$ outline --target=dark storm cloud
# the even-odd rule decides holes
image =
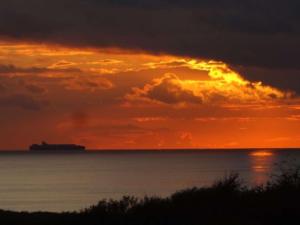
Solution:
[[[115,46],[140,49],[156,52],[167,52],[177,54],[219,59],[234,64],[289,67],[300,67],[296,57],[300,50],[299,37],[299,24],[300,16],[298,12],[300,5],[299,1],[290,0],[282,1],[275,0],[263,1],[243,0],[245,1],[231,0],[169,1],[145,1],[129,0],[125,1],[65,0],[40,1],[36,0],[5,0],[0,2],[0,32],[2,36],[20,39],[24,38],[40,41],[52,41],[67,44],[89,46]]]
[[[299,94],[300,92],[300,70],[294,69],[275,69],[269,68],[247,67],[235,67],[237,68],[233,68],[238,71],[246,78],[252,81],[261,81],[264,83],[280,88],[284,90],[288,90],[293,91]]]
[[[264,68],[299,69],[300,65],[297,58],[300,54],[300,2],[296,0],[264,0],[167,0],[153,0],[149,1],[135,0],[49,0],[45,1],[35,0],[3,0],[0,4],[0,35],[4,38],[13,38],[19,40],[31,40],[41,42],[52,42],[66,45],[96,47],[107,47],[111,46],[132,49],[143,50],[155,53],[166,53],[211,59],[223,61],[232,65],[252,66]]]

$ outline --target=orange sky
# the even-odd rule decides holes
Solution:
[[[30,144],[41,141],[85,144],[89,149],[108,148],[207,148],[300,147],[300,99],[293,93],[259,82],[254,83],[249,81],[222,62],[163,55],[152,55],[144,53],[123,51],[119,49],[74,49],[58,46],[5,42],[0,42],[0,149],[25,149]]]

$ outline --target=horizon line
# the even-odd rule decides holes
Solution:
[[[213,147],[207,148],[203,147],[203,148],[156,148],[102,148],[96,149],[90,148],[92,149],[87,149],[82,152],[91,152],[112,151],[209,151],[216,151],[220,150],[235,151],[241,150],[239,151],[252,150],[300,150],[300,146],[298,147],[236,147],[232,148],[226,147],[221,147],[211,148]],[[0,149],[0,152],[30,152],[30,150],[28,149]]]

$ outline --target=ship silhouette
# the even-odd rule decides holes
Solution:
[[[49,144],[43,141],[41,144],[32,144],[29,148],[30,151],[69,151],[67,152],[76,151],[85,151],[85,146],[78,145],[74,144]]]

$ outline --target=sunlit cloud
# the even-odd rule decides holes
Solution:
[[[291,97],[291,93],[281,91],[281,90],[265,85],[260,82],[252,82],[245,80],[242,76],[228,68],[228,66],[222,63],[210,61],[208,62],[192,60],[190,61],[181,61],[182,65],[188,66],[190,68],[202,71],[207,71],[210,78],[209,80],[186,80],[180,79],[176,74],[164,74],[161,78],[153,79],[151,83],[146,85],[142,88],[133,88],[133,92],[127,95],[125,99],[134,100],[151,100],[168,104],[177,103],[204,103],[208,104],[221,103],[254,103],[270,101],[287,98]]]
[[[50,69],[64,68],[68,68],[73,67],[77,65],[77,63],[72,62],[64,60],[62,60],[60,61],[55,63],[47,67]]]
[[[138,117],[133,119],[136,121],[142,123],[150,122],[154,122],[159,121],[157,122],[161,121],[165,121],[167,119],[164,117]]]
[[[11,130],[20,141],[11,147],[20,148],[38,141],[48,139],[53,141],[81,143],[91,148],[231,148],[248,147],[297,146],[300,142],[297,135],[300,124],[300,103],[298,95],[260,81],[253,82],[223,62],[170,55],[156,55],[126,50],[75,48],[33,43],[8,43],[0,42],[0,105],[1,111],[0,148],[10,148],[6,130]],[[284,139],[279,137],[290,137],[290,139]]]

